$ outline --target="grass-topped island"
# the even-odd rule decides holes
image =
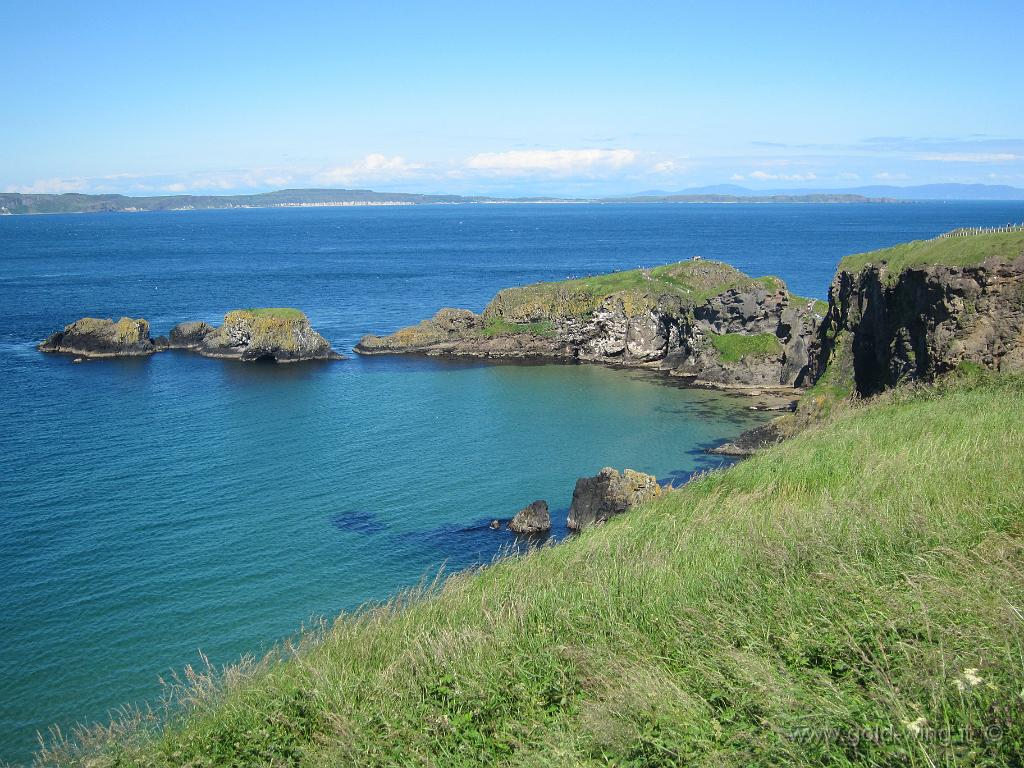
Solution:
[[[419,353],[433,355],[590,361],[637,367],[657,367],[696,383],[722,387],[785,388],[802,385],[807,377],[808,345],[827,305],[791,294],[781,279],[770,276],[752,278],[721,262],[695,259],[678,263],[555,282],[538,283],[499,291],[480,314],[460,309],[441,309],[433,318],[385,336],[366,335],[355,348],[361,354]]]

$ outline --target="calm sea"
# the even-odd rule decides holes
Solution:
[[[376,358],[288,367],[253,366],[168,352],[148,359],[73,364],[67,357],[37,354],[32,344],[78,316],[144,316],[160,334],[180,320],[218,321],[231,307],[297,305],[342,353],[365,332],[388,332],[448,305],[480,309],[499,287],[702,257],[722,259],[751,274],[779,274],[797,294],[823,297],[840,256],[967,225],[993,225],[1024,219],[1024,203],[933,203],[893,205],[509,205],[224,211],[0,217],[0,708],[0,761],[27,759],[39,728],[104,718],[112,707],[158,696],[158,676],[198,661],[201,650],[217,665],[264,650],[314,616],[335,614],[417,582],[425,573],[489,561],[511,538],[485,524],[545,497],[562,524],[576,478],[607,465],[631,467],[674,480],[711,465],[702,448],[738,433],[755,419],[736,398],[670,386],[658,375],[592,366],[455,364],[421,359]]]

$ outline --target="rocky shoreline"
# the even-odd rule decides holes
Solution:
[[[83,358],[100,358],[146,356],[169,349],[190,351],[208,357],[235,359],[246,362],[263,361],[285,363],[318,360],[339,360],[345,358],[332,349],[330,343],[312,328],[307,317],[300,311],[287,308],[233,310],[227,313],[221,326],[215,327],[203,322],[186,322],[174,326],[166,337],[151,337],[149,321],[124,317],[115,322],[111,319],[83,318],[66,326],[36,346],[39,351],[71,354]]]
[[[501,290],[480,314],[462,309],[441,309],[430,319],[385,336],[365,335],[354,348],[361,355],[414,354],[448,357],[599,363],[619,367],[659,370],[690,385],[733,391],[759,398],[751,409],[791,411],[707,452],[740,459],[782,441],[829,410],[829,403],[870,396],[907,381],[930,381],[950,371],[976,369],[1024,371],[1024,237],[1009,243],[996,243],[997,254],[967,264],[913,263],[914,252],[933,248],[936,241],[921,241],[843,260],[832,283],[827,304],[793,296],[777,277],[752,278],[722,263],[696,259],[663,267]],[[82,318],[47,338],[37,349],[94,358],[150,355],[168,348],[191,351],[204,356],[279,363],[342,359],[297,309],[242,309],[229,312],[219,328],[202,322],[178,323],[166,337],[151,338],[148,321],[124,317],[117,321]],[[595,477],[577,479],[566,525],[573,531],[600,523],[664,492],[654,477],[629,470],[602,469]],[[520,511],[506,526],[513,533],[528,535],[551,530],[548,503],[539,499]]]
[[[436,356],[502,359],[537,359],[605,363],[617,366],[663,370],[696,385],[730,389],[792,389],[804,386],[808,379],[809,350],[826,309],[822,304],[792,295],[777,277],[752,278],[723,263],[697,259],[647,270],[637,270],[555,283],[542,283],[500,291],[480,314],[462,309],[441,308],[431,319],[385,336],[365,335],[354,348],[358,354],[423,354]]]

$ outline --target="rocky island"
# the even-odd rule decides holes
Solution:
[[[54,333],[37,345],[37,349],[44,352],[58,352],[93,358],[143,356],[152,354],[165,348],[165,344],[150,337],[150,326],[147,320],[123,317],[118,320],[84,317],[66,326],[60,331]]]
[[[722,387],[791,388],[808,384],[809,349],[826,309],[825,303],[794,296],[777,277],[752,278],[724,263],[695,259],[675,264],[501,290],[480,314],[462,309],[441,309],[433,318],[386,336],[364,336],[354,349],[361,354],[419,353],[431,355],[587,361],[661,369],[695,383]]]
[[[108,319],[82,318],[49,337],[37,346],[40,351],[69,353],[89,358],[102,358],[147,355],[166,349],[178,349],[192,351],[204,356],[236,359],[247,362],[266,361],[285,363],[313,360],[336,360],[344,358],[334,351],[327,340],[313,329],[304,313],[293,308],[251,308],[227,312],[222,325],[216,328],[204,322],[186,322],[174,326],[167,337],[151,338],[149,322],[143,319],[121,318],[118,322]]]
[[[312,328],[306,315],[299,310],[288,308],[262,308],[231,311],[225,315],[223,324],[217,329],[205,323],[194,322],[180,324],[171,330],[170,339],[173,346],[194,351],[204,356],[254,361],[262,360],[283,363],[290,363],[309,360],[335,360],[343,358],[332,349],[328,341]]]

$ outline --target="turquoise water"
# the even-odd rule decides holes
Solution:
[[[183,319],[217,320],[228,308],[253,305],[299,305],[339,350],[346,352],[363,332],[392,330],[450,304],[478,309],[501,286],[700,256],[723,258],[754,274],[777,273],[804,295],[822,296],[840,255],[970,224],[993,224],[1021,218],[1024,204],[901,205],[897,206],[508,206],[260,211],[0,218],[0,300],[6,319],[0,330],[0,520],[0,759],[26,760],[39,728],[101,718],[118,704],[150,700],[159,693],[158,677],[206,655],[217,665],[265,649],[316,615],[331,615],[414,583],[446,562],[451,569],[488,561],[513,538],[486,526],[538,497],[550,501],[560,537],[575,478],[606,465],[628,466],[679,482],[695,470],[717,464],[702,451],[760,419],[739,398],[676,387],[657,374],[592,366],[453,363],[417,358],[374,358],[298,366],[244,365],[180,353],[81,364],[35,352],[32,345],[52,330],[84,314],[146,316],[159,334]]]

